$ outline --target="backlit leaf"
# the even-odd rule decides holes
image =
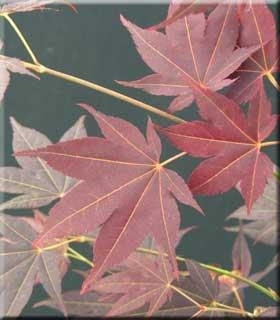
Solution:
[[[63,197],[78,181],[68,177],[52,169],[42,160],[38,158],[29,158],[15,157],[21,167],[0,167],[0,191],[8,193],[22,194],[0,204],[0,210],[15,208],[36,208],[48,204],[54,200]],[[31,150],[51,144],[51,141],[44,135],[36,130],[25,127],[21,125],[12,117],[11,122],[13,130],[13,148],[14,152],[22,150]],[[65,141],[86,136],[86,132],[84,126],[84,117],[81,117],[63,136],[60,141]]]
[[[253,239],[255,243],[261,242],[269,245],[276,246],[278,238],[278,223],[277,223],[279,211],[279,207],[277,201],[279,184],[276,178],[272,177],[269,181],[265,188],[263,195],[255,203],[252,208],[252,215],[248,216],[245,214],[246,210],[245,206],[241,207],[231,214],[227,219],[240,219],[247,223],[243,223],[243,227],[244,233],[252,239]],[[228,231],[238,232],[238,227],[230,226],[224,229]]]
[[[61,259],[60,253],[56,250],[40,251],[32,247],[32,243],[37,235],[36,231],[25,221],[18,217],[14,217],[1,213],[0,218],[0,232],[2,236],[0,239],[1,244],[0,249],[1,263],[0,286],[0,299],[5,302],[1,308],[1,317],[6,316],[18,316],[29,299],[36,281],[38,279],[48,293],[56,302],[59,305],[62,312],[66,313],[61,296],[61,272],[59,267],[59,263]]]

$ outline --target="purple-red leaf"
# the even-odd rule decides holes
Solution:
[[[238,68],[242,62],[248,58],[258,47],[252,47],[236,49],[236,42],[238,35],[238,21],[236,5],[232,4],[226,5],[221,3],[209,16],[207,20],[202,13],[193,15],[189,15],[171,24],[166,27],[166,35],[156,31],[144,30],[121,17],[121,21],[131,34],[135,43],[137,49],[145,63],[156,73],[136,81],[128,82],[121,81],[120,83],[127,86],[141,88],[153,94],[173,96],[177,96],[173,101],[169,107],[169,111],[173,112],[187,107],[193,99],[194,87],[202,88],[206,87],[215,91],[227,86],[235,80],[227,77]]]
[[[234,74],[234,76],[239,78],[233,85],[228,94],[229,97],[233,99],[238,103],[249,101],[259,90],[260,85],[265,77],[279,90],[279,86],[272,74],[279,70],[279,51],[277,47],[276,29],[274,17],[266,4],[256,4],[248,3],[239,6],[239,17],[241,24],[241,30],[239,40],[239,47],[245,47],[257,45],[261,48],[247,59]]]
[[[243,232],[243,228],[242,224],[240,224],[239,231],[233,246],[232,253],[233,270],[239,272],[242,276],[246,277],[249,275],[251,268],[252,263],[252,259],[248,244],[246,240]]]
[[[122,294],[120,298],[115,302],[107,316],[114,316],[123,314],[127,314],[132,311],[138,309],[146,304],[150,304],[146,315],[150,316],[160,309],[163,304],[172,296],[172,288],[168,285],[173,282],[174,276],[172,266],[167,258],[160,255],[156,257],[141,253],[133,253],[125,262],[126,267],[121,271],[101,279],[93,285],[93,289],[103,294]]]
[[[175,172],[161,166],[159,159],[161,151],[161,146],[159,138],[153,128],[153,124],[149,120],[147,128],[146,139],[135,126],[124,120],[103,114],[86,105],[81,105],[95,117],[105,138],[90,137],[52,145],[35,151],[26,151],[16,155],[38,156],[45,160],[50,165],[66,174],[85,181],[74,188],[56,205],[52,209],[44,231],[34,244],[41,247],[47,244],[56,242],[59,238],[86,233],[102,226],[96,242],[94,252],[94,268],[84,286],[84,292],[88,284],[99,278],[107,269],[122,262],[143,240],[147,234],[153,234],[157,242],[169,256],[176,271],[177,267],[175,255],[175,246],[177,242],[180,222],[176,199],[201,211],[181,177]]]
[[[240,181],[240,191],[245,201],[248,214],[253,204],[262,194],[268,178],[272,175],[273,165],[265,153],[261,152],[262,142],[272,131],[275,128],[277,117],[271,114],[271,105],[266,96],[262,85],[261,89],[251,102],[247,117],[238,105],[224,96],[206,89],[197,92],[197,101],[200,113],[202,117],[205,121],[195,121],[169,127],[161,130],[175,146],[191,155],[198,157],[207,158],[192,172],[188,183],[193,193],[198,194],[212,195],[224,192],[235,186]]]

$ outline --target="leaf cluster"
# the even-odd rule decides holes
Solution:
[[[173,97],[167,112],[93,83],[49,68],[41,64],[11,16],[16,13],[44,9],[54,1],[25,0],[8,2],[0,7],[0,16],[10,24],[31,57],[32,63],[0,54],[0,101],[10,83],[10,72],[36,77],[42,73],[76,83],[118,98],[177,123],[163,128],[148,116],[145,135],[129,121],[103,113],[86,103],[79,103],[80,108],[91,115],[101,132],[101,136],[87,136],[83,116],[65,132],[57,143],[53,143],[43,134],[32,128],[25,127],[12,117],[13,151],[18,167],[5,166],[0,168],[0,192],[15,194],[11,199],[0,204],[0,229],[1,255],[4,262],[0,277],[0,293],[6,304],[1,310],[1,316],[18,316],[29,301],[34,285],[42,285],[49,298],[35,303],[34,308],[45,306],[57,309],[65,315],[94,316],[206,316],[213,317],[236,316],[251,317],[276,316],[276,306],[256,306],[252,312],[245,309],[245,288],[250,286],[278,302],[278,294],[271,288],[265,288],[258,282],[278,265],[277,255],[262,270],[255,272],[248,238],[253,240],[253,245],[260,243],[276,247],[278,238],[277,217],[277,169],[275,161],[266,154],[265,149],[280,142],[266,140],[276,128],[278,115],[274,114],[266,89],[267,84],[280,89],[274,75],[278,68],[278,59],[275,18],[266,4],[243,3],[187,4],[183,0],[170,3],[165,20],[145,30],[121,16],[121,23],[127,29],[140,56],[153,73],[134,81],[116,81],[123,86],[140,88],[151,94]],[[206,215],[208,211],[201,208],[197,195],[211,196],[227,192],[234,187],[243,198],[244,205],[228,216],[227,220],[238,219],[238,224],[224,227],[228,231],[237,233],[232,248],[232,271],[176,255],[176,249],[183,236],[196,227],[181,229],[181,216],[178,203],[194,209],[198,214]],[[81,287],[68,291],[62,291],[62,280],[71,270],[71,258],[89,266],[88,270],[74,270],[81,278]],[[169,164],[183,157],[186,167],[191,156],[202,160],[188,177],[168,168]],[[199,117],[191,122],[172,114],[188,107],[195,103]],[[180,152],[167,159],[162,151],[163,137]],[[25,217],[5,212],[12,209],[33,209],[33,217]],[[92,249],[92,260],[75,249],[73,242]],[[50,206],[47,215],[37,209]],[[0,51],[4,45],[0,39]]]

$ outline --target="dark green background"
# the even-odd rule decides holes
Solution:
[[[151,73],[138,54],[128,33],[119,20],[120,14],[143,27],[155,24],[162,20],[166,13],[167,5],[125,5],[77,5],[78,15],[67,7],[59,7],[59,12],[51,11],[16,14],[14,18],[42,63],[49,67],[89,80],[129,95],[165,110],[172,99],[149,95],[135,89],[128,89],[115,83],[114,80],[134,80]],[[43,74],[40,81],[24,76],[12,75],[12,80],[6,94],[3,118],[5,134],[4,140],[5,165],[16,165],[11,155],[11,131],[8,117],[13,116],[23,125],[32,127],[44,133],[53,141],[57,141],[66,129],[70,127],[79,116],[86,113],[75,105],[80,102],[91,104],[102,112],[128,119],[144,132],[148,114],[133,106],[80,86]],[[242,198],[235,189],[220,196],[196,198],[206,214],[205,218],[191,209],[180,205],[182,221],[182,227],[198,224],[200,228],[184,238],[178,250],[179,254],[207,263],[216,263],[231,270],[231,250],[235,235],[223,231],[225,217],[242,205]],[[5,24],[5,55],[13,57],[17,57],[29,62],[29,58],[10,26]],[[268,264],[276,249],[259,244],[252,248],[253,260],[253,271],[258,271]],[[200,160],[185,157],[169,165],[185,178]],[[271,304],[272,301],[252,289],[248,289],[247,307]],[[95,121],[88,115],[86,123],[90,135],[99,133]],[[189,120],[197,117],[196,107],[192,107],[178,114]],[[271,273],[262,283],[267,286],[276,288],[276,273]],[[177,151],[163,141],[165,146],[162,159],[166,159]],[[48,314],[49,309],[41,308],[34,312],[29,306],[25,308],[24,314]],[[65,279],[64,283],[68,289],[78,279],[71,274]],[[166,125],[171,124],[166,120],[150,114],[154,122]],[[274,90],[270,87],[269,95],[276,107],[276,96]],[[36,288],[32,301],[38,300],[43,292]],[[275,150],[268,150],[272,159],[276,159]]]

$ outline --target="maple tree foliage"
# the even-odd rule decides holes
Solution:
[[[193,317],[206,316],[215,318],[234,315],[255,317],[274,316],[278,310],[275,306],[257,307],[251,312],[244,310],[246,288],[251,286],[276,301],[280,299],[276,292],[258,284],[262,279],[279,265],[278,255],[273,256],[257,273],[254,267],[254,248],[246,237],[254,240],[253,245],[260,242],[277,247],[277,191],[279,174],[262,148],[280,143],[278,141],[264,141],[275,129],[277,121],[263,83],[265,77],[279,90],[274,74],[279,69],[275,18],[266,4],[242,3],[202,3],[175,0],[170,3],[165,20],[144,30],[121,16],[121,22],[129,32],[142,59],[154,73],[135,81],[116,81],[125,86],[143,89],[151,94],[175,97],[165,112],[131,98],[95,84],[41,65],[20,30],[9,16],[15,13],[47,9],[48,4],[68,2],[47,0],[5,1],[0,7],[0,17],[8,21],[26,48],[33,63],[25,63],[18,59],[0,55],[0,102],[9,84],[11,72],[37,77],[33,72],[52,75],[96,89],[181,123],[164,127],[156,124],[148,117],[145,135],[129,121],[102,113],[87,104],[78,104],[81,108],[91,114],[100,129],[102,136],[87,136],[83,116],[63,134],[58,143],[52,143],[45,135],[34,129],[23,126],[11,116],[10,120],[13,133],[13,154],[20,167],[0,167],[0,192],[14,194],[13,198],[0,204],[0,255],[4,261],[0,274],[0,296],[6,303],[0,310],[0,316],[19,316],[30,299],[34,285],[41,285],[49,296],[34,304],[35,309],[44,306],[59,310],[63,315],[94,316],[185,316]],[[210,196],[225,192],[236,187],[244,198],[244,205],[229,215],[226,220],[239,219],[238,225],[224,228],[237,233],[231,252],[232,272],[175,255],[177,247],[184,235],[198,227],[192,225],[182,229],[179,203],[193,208],[199,213],[203,213],[194,196],[201,194]],[[181,156],[187,167],[190,157],[202,158],[200,164],[184,179],[180,173],[166,167]],[[187,108],[193,102],[197,103],[198,119],[189,122],[169,114]],[[62,292],[61,283],[72,271],[82,277],[79,289]],[[162,150],[161,136],[181,151],[166,160]],[[9,216],[3,209],[34,209],[32,216]],[[72,241],[88,247],[92,253],[92,261],[71,247]],[[70,257],[88,265],[89,269],[70,270]],[[47,215],[36,209],[49,204]],[[0,51],[4,45],[0,39]]]

